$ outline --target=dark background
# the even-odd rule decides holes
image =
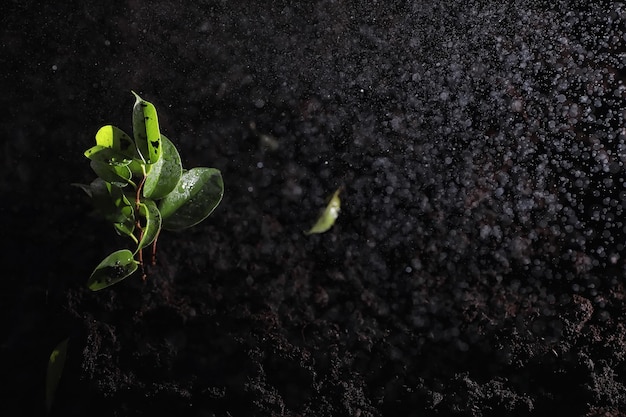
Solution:
[[[68,358],[52,411],[52,415],[329,416],[520,415],[620,416],[626,413],[626,343],[624,295],[625,115],[626,6],[620,2],[460,1],[327,1],[307,2],[216,1],[8,2],[1,14],[0,87],[2,276],[0,281],[2,388],[0,407],[5,415],[43,415],[47,358],[56,344],[69,336]],[[86,278],[106,254],[127,244],[91,212],[90,202],[71,182],[88,182],[94,177],[82,152],[92,145],[97,128],[109,123],[131,132],[132,89],[157,107],[162,130],[178,147],[186,167],[211,166],[223,171],[225,200],[208,220],[183,233],[162,233],[157,262],[145,283],[137,276],[96,294],[85,289]],[[305,236],[328,197],[342,186],[342,211],[335,226],[325,234]]]

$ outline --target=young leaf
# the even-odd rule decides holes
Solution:
[[[163,220],[163,228],[169,230],[179,230],[190,227],[200,222],[209,216],[222,199],[224,189],[222,177],[219,170],[212,168],[194,168],[189,171],[184,172],[176,188],[160,202],[159,207]]]
[[[161,137],[156,109],[153,104],[144,100],[132,90],[136,98],[132,114],[133,132],[138,151],[146,164],[154,164],[160,159],[162,154],[161,143]]]
[[[151,200],[146,200],[139,204],[139,214],[144,217],[146,222],[143,228],[143,232],[136,251],[135,253],[141,249],[149,245],[155,240],[159,233],[161,228],[161,215],[155,202]]]
[[[313,234],[326,232],[328,230],[332,227],[339,214],[340,208],[340,200],[339,195],[341,188],[336,190],[325,209],[313,227],[305,233],[308,234]]]
[[[91,275],[87,283],[88,288],[93,291],[97,291],[112,285],[126,278],[134,273],[138,268],[139,263],[135,261],[133,253],[130,250],[124,249],[115,252],[106,257],[95,269]]]
[[[107,184],[113,203],[116,209],[113,220],[111,220],[116,230],[119,234],[128,236],[137,241],[133,234],[135,227],[135,203],[131,203],[131,199],[123,192],[121,188],[111,184]]]
[[[65,363],[69,338],[66,338],[57,345],[50,355],[47,368],[46,383],[46,407],[48,412],[50,411],[53,403],[55,393],[61,378]]]
[[[161,199],[170,193],[176,186],[181,178],[182,172],[181,158],[177,150],[170,140],[165,135],[161,135],[162,153],[162,157],[152,165],[147,175],[143,188],[143,193],[144,197],[154,199]]]
[[[110,191],[111,185],[102,179],[101,178],[97,178],[90,183],[90,194],[94,206],[107,221],[116,221],[118,212],[117,208],[113,202]]]
[[[119,208],[119,212],[120,220],[113,223],[115,229],[118,234],[127,236],[137,243],[137,239],[133,234],[135,227],[135,221],[134,210],[132,205],[125,205]]]
[[[107,221],[113,223],[116,230],[120,233],[132,237],[135,221],[134,206],[128,198],[123,192],[121,188],[113,184],[105,182],[102,178],[98,178],[90,183],[90,194],[95,207]]]

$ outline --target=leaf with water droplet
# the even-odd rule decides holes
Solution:
[[[132,90],[136,100],[132,111],[133,134],[137,148],[141,156],[147,164],[154,164],[162,157],[161,137],[157,113],[153,104],[144,100]]]
[[[91,275],[87,283],[88,288],[93,291],[97,291],[119,282],[133,274],[138,268],[139,263],[134,258],[133,254],[130,250],[124,249],[115,252],[106,257],[95,269]]]
[[[92,160],[90,163],[91,168],[98,176],[105,181],[121,187],[124,187],[130,183],[131,183],[132,173],[128,166],[124,165],[113,165],[97,160]]]
[[[111,125],[107,125],[100,128],[96,134],[96,146],[100,146],[110,148],[130,159],[131,161],[128,165],[128,167],[134,175],[139,176],[144,175],[141,166],[143,162],[134,141],[130,136],[120,129]]]
[[[181,158],[176,148],[168,138],[162,135],[162,157],[151,166],[146,178],[143,188],[143,193],[144,197],[154,199],[161,199],[168,195],[176,186],[181,178],[182,172]]]
[[[223,180],[220,171],[214,168],[203,168],[199,167],[184,172],[176,188],[160,202],[159,209],[163,218],[163,228],[169,230],[181,230],[192,226],[200,222],[210,215],[222,199],[224,190]]]
[[[119,151],[112,148],[106,147],[99,145],[95,145],[83,153],[88,158],[95,161],[99,161],[115,166],[127,166],[132,162],[132,158],[131,158]]]

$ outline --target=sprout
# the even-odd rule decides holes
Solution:
[[[87,283],[91,290],[96,291],[114,284],[133,274],[140,266],[143,272],[143,249],[152,244],[152,262],[155,263],[156,242],[162,229],[180,230],[193,226],[208,217],[221,201],[223,194],[223,182],[220,171],[214,168],[197,167],[187,171],[182,168],[180,155],[171,141],[160,132],[156,108],[133,92],[136,99],[132,113],[133,136],[128,135],[120,129],[110,125],[102,127],[96,134],[96,145],[85,151],[85,156],[91,160],[91,166],[98,177],[89,184],[73,184],[84,190],[104,218],[112,223],[117,233],[130,238],[136,244],[134,251],[123,249],[110,254],[94,270]]]

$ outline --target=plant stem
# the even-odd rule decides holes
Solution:
[[[143,186],[146,180],[147,175],[143,164],[142,167],[143,175],[137,188],[136,195],[135,205],[136,219],[136,228],[139,232],[139,235],[137,241],[141,242],[143,236],[144,230],[141,225],[140,218],[140,207],[141,197]],[[145,281],[147,277],[143,260],[143,250],[144,249],[140,248],[137,253],[138,261],[141,266],[142,276],[142,280]]]
[[[159,229],[154,240],[152,244],[152,256],[151,263],[153,266],[156,265],[156,250],[158,238],[161,230]]]

